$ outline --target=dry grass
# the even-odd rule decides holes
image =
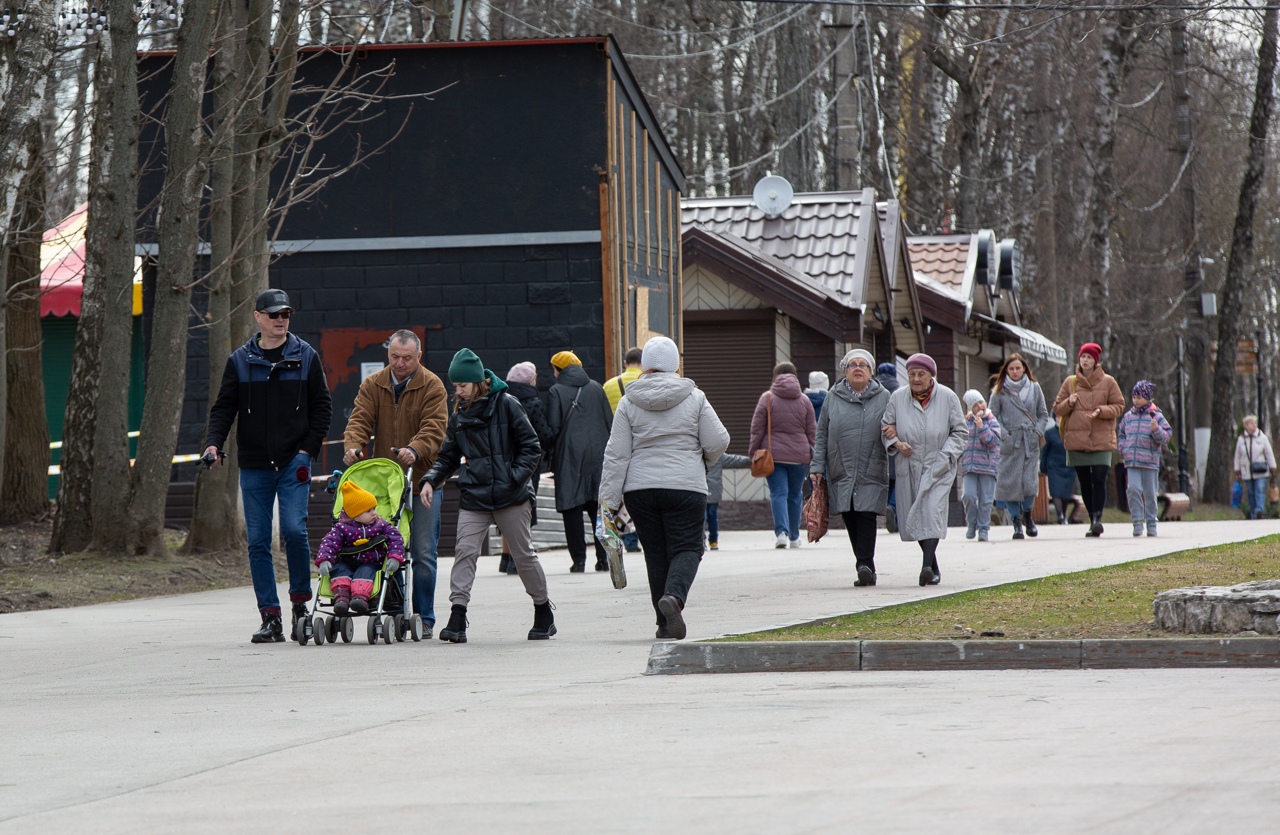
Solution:
[[[213,553],[191,556],[176,553],[184,536],[178,531],[165,532],[171,553],[168,557],[128,557],[95,553],[51,555],[47,553],[52,523],[46,519],[0,528],[0,613],[58,608],[239,586],[251,583],[247,561],[243,552]]]
[[[1166,589],[1199,585],[1230,585],[1251,580],[1280,578],[1280,535],[1252,541],[1200,549],[1120,565],[1064,574],[875,610],[812,624],[736,637],[731,640],[951,639],[982,636],[1013,639],[1050,639],[1176,637],[1155,627],[1152,612],[1153,595]]]

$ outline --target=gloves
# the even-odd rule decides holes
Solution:
[[[332,563],[326,560],[319,563],[317,567],[320,575],[325,576],[329,575],[332,565]]]
[[[385,572],[385,576],[390,577],[394,575],[399,569],[401,564],[399,560],[393,559],[388,559],[386,563]]]

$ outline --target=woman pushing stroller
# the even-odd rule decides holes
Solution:
[[[450,590],[451,612],[447,626],[438,634],[442,641],[466,643],[467,612],[481,546],[491,524],[496,524],[508,545],[518,573],[534,604],[534,623],[528,634],[528,640],[548,639],[556,633],[545,573],[532,547],[530,517],[535,496],[530,484],[542,456],[537,436],[519,401],[506,391],[507,385],[483,365],[475,353],[465,347],[454,356],[448,374],[456,395],[455,409],[449,418],[446,435],[437,460],[419,482],[421,502],[429,508],[438,490],[454,472],[459,472],[460,504]]]

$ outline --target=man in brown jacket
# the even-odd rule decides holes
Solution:
[[[344,464],[349,466],[364,456],[364,448],[373,440],[373,456],[397,460],[403,468],[411,469],[413,485],[434,464],[445,436],[448,414],[447,394],[441,379],[420,364],[422,353],[420,338],[410,330],[398,330],[388,339],[388,366],[361,382],[344,434]],[[423,507],[417,493],[413,490],[410,547],[413,570],[413,608],[422,618],[426,635],[430,638],[435,619],[434,608],[441,501],[434,502],[431,508]]]

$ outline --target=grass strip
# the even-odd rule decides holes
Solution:
[[[1224,586],[1247,581],[1280,578],[1280,534],[1252,541],[1197,549],[1128,563],[1052,576],[887,607],[798,626],[726,638],[735,641],[931,640],[987,637],[1019,640],[1050,639],[1181,637],[1156,628],[1151,608],[1155,593],[1174,588],[1203,585]]]

